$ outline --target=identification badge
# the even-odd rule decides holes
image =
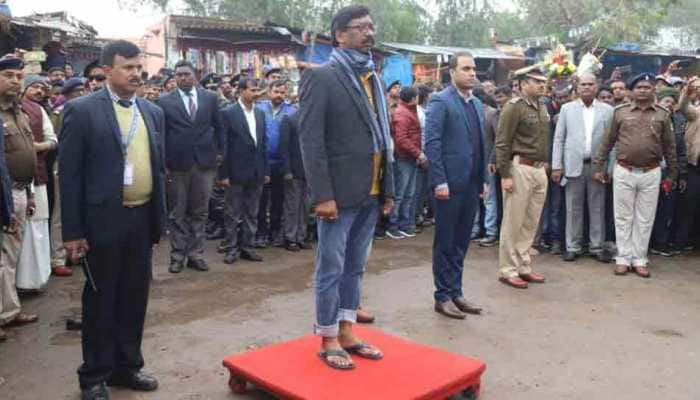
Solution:
[[[124,186],[131,186],[133,183],[133,166],[131,163],[127,162],[125,163],[124,174]]]

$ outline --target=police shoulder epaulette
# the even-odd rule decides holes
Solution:
[[[669,114],[672,114],[672,111],[660,104],[654,104],[655,107]]]
[[[508,103],[513,104],[515,104],[522,100],[522,98],[518,97],[513,97],[512,99],[508,101]]]
[[[622,108],[631,106],[631,104],[630,102],[626,102],[615,106],[615,110],[620,109]]]

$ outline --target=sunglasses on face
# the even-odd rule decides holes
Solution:
[[[89,80],[92,81],[102,82],[102,81],[106,80],[106,76],[101,74],[97,74],[89,77]]]

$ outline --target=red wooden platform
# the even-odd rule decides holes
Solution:
[[[231,375],[229,386],[236,393],[244,393],[248,382],[280,399],[309,400],[443,400],[451,396],[462,394],[475,398],[479,396],[481,377],[486,367],[481,361],[454,354],[432,347],[419,344],[369,328],[356,326],[356,333],[365,341],[381,348],[385,356],[383,360],[374,361],[353,357],[357,369],[349,371],[340,371],[329,368],[317,357],[321,338],[312,335],[231,356],[223,361],[224,366],[229,369]]]

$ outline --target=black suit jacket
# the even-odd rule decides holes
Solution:
[[[4,124],[0,118],[0,137],[4,138],[0,142],[0,218],[0,222],[2,226],[8,226],[10,223],[14,208],[12,192],[12,183],[6,161],[5,156],[4,133]]]
[[[373,173],[373,140],[370,126],[372,117],[367,111],[358,92],[354,89],[352,81],[340,70],[332,64],[327,64],[321,67],[307,70],[302,77],[300,89],[299,129],[303,162],[313,202],[317,203],[331,200],[335,200],[339,208],[360,206],[365,203],[370,195]],[[394,198],[393,168],[384,154],[380,175],[383,197]]]
[[[221,179],[229,179],[231,184],[241,184],[260,183],[264,182],[264,177],[270,175],[269,166],[267,160],[267,139],[264,113],[255,107],[257,147],[250,134],[250,130],[241,105],[238,102],[222,110],[222,118],[227,145],[225,159],[219,174]]]
[[[111,229],[123,206],[124,159],[121,146],[121,134],[109,93],[106,89],[71,101],[65,104],[59,151],[59,172],[61,187],[62,232],[64,241],[87,239],[89,243],[107,244],[115,240],[115,232]],[[151,220],[144,222],[151,231],[154,244],[158,241],[164,229],[166,216],[164,182],[163,141],[164,119],[162,109],[146,100],[137,98],[136,102],[147,128],[150,146],[153,187],[151,205],[153,210]]]
[[[172,92],[160,98],[157,103],[163,110],[165,118],[165,156],[167,168],[173,171],[188,171],[196,164],[204,168],[215,168],[217,155],[223,155],[223,130],[220,117],[220,109],[217,94],[201,88],[196,88],[197,94],[197,107],[194,121],[190,118],[178,90]]]
[[[305,179],[305,175],[299,138],[298,123],[298,111],[290,115],[285,115],[282,119],[280,125],[279,152],[282,158],[282,175],[292,174],[294,179]]]

